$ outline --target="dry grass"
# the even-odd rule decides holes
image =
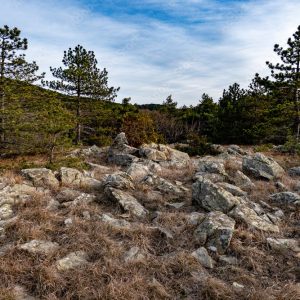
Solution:
[[[15,299],[13,291],[16,286],[21,286],[31,295],[38,298],[51,300],[62,299],[70,300],[89,299],[186,299],[225,300],[230,299],[253,300],[295,300],[300,299],[299,291],[297,261],[291,252],[280,252],[271,250],[266,241],[267,236],[299,238],[299,211],[284,207],[285,217],[281,224],[281,234],[268,234],[254,230],[250,230],[242,224],[238,223],[230,246],[226,254],[238,258],[238,265],[229,265],[220,261],[218,254],[210,253],[216,262],[216,267],[211,270],[204,269],[191,253],[200,246],[194,239],[193,234],[196,226],[187,224],[186,217],[188,212],[201,209],[191,206],[191,194],[183,195],[186,206],[178,210],[167,208],[164,202],[172,202],[172,195],[153,193],[152,189],[146,186],[140,185],[131,193],[150,211],[160,211],[155,218],[153,213],[143,220],[139,220],[125,213],[101,193],[97,194],[97,203],[63,207],[56,211],[47,211],[48,199],[39,193],[34,194],[32,200],[17,205],[13,208],[18,217],[6,226],[4,238],[0,239],[0,247],[10,244],[11,249],[0,256],[0,299]],[[77,269],[62,272],[57,270],[55,266],[56,261],[70,253],[79,250],[85,251],[88,256],[88,264]],[[40,239],[55,242],[60,245],[58,250],[48,255],[30,254],[20,249],[19,245],[34,239]],[[194,173],[193,167],[182,170],[163,170],[161,176],[173,182],[177,180],[184,182],[186,187],[190,187]],[[249,195],[251,200],[257,202],[261,200],[268,201],[268,195],[277,191],[273,182],[255,181],[256,188]],[[109,213],[115,218],[128,220],[132,224],[131,228],[115,228],[99,220],[99,214]],[[144,259],[125,262],[124,255],[131,247],[138,247],[144,255]],[[21,178],[14,172],[8,172],[4,174],[12,184],[20,183]],[[165,234],[152,227],[163,227],[172,234],[174,238],[167,238]],[[284,176],[283,183],[292,188],[294,180]],[[233,281],[246,286],[241,292],[232,286]],[[235,172],[237,167],[229,163],[226,167],[228,172]],[[92,218],[86,220],[83,216],[83,211],[88,211]],[[72,224],[66,226],[64,222],[68,218],[72,218]],[[54,197],[58,191],[52,191]]]

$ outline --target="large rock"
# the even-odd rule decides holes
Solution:
[[[109,175],[106,177],[103,185],[106,187],[110,187],[118,189],[134,189],[134,186],[132,181],[132,177],[126,173],[121,171],[114,173]]]
[[[183,187],[177,186],[165,179],[153,174],[150,174],[144,178],[143,183],[147,184],[154,187],[154,189],[158,190],[164,193],[174,194],[179,196],[185,191]]]
[[[0,207],[4,204],[14,204],[23,203],[33,198],[31,197],[38,192],[38,189],[34,187],[24,184],[16,184],[12,186],[7,186],[0,191]],[[43,194],[47,194],[46,191],[43,191]]]
[[[258,178],[262,178],[264,179],[271,180],[279,178],[283,176],[285,171],[284,170],[276,161],[260,153],[256,153],[254,156],[248,156],[243,159],[243,171],[252,175]]]
[[[59,246],[58,244],[53,242],[40,240],[33,240],[29,242],[21,245],[20,244],[20,249],[25,250],[33,254],[42,254],[47,255],[57,250]]]
[[[162,166],[167,168],[172,167],[179,168],[183,168],[188,166],[190,162],[190,159],[188,154],[172,148],[165,145],[157,144],[151,143],[153,144],[145,144],[141,146],[139,152],[141,156],[154,161],[159,162]]]
[[[87,255],[85,252],[81,251],[77,251],[69,254],[63,258],[57,261],[56,266],[58,270],[63,271],[64,271],[72,269],[76,269],[87,264],[88,263],[87,259]]]
[[[233,195],[238,197],[242,197],[247,195],[247,192],[244,191],[238,187],[234,185],[228,183],[222,182],[220,182],[216,184],[218,185],[218,186],[226,190],[232,194]]]
[[[194,202],[198,204],[203,208],[209,211],[221,211],[226,213],[231,210],[234,206],[238,205],[240,202],[239,198],[234,196],[229,192],[208,180],[202,177],[199,177],[192,187],[192,198]]]
[[[133,181],[138,182],[142,181],[150,172],[149,168],[146,166],[138,163],[134,163],[130,165],[130,166],[126,171],[127,174],[130,175],[133,180]]]
[[[235,221],[231,218],[221,212],[210,212],[206,217],[202,223],[198,226],[194,233],[195,239],[201,244],[206,246],[213,250],[215,249],[219,254],[224,254],[226,250],[229,246],[234,230],[235,225]]]
[[[118,165],[125,166],[129,165],[134,162],[138,160],[139,159],[135,156],[138,155],[139,150],[136,148],[132,147],[128,145],[128,141],[124,132],[117,135],[117,136],[109,149],[108,154],[108,162],[111,163]]]
[[[248,190],[252,190],[250,189],[255,188],[255,186],[249,177],[244,174],[244,173],[239,170],[237,170],[234,175],[232,179],[235,185],[242,189]]]
[[[216,161],[208,160],[210,161],[201,160],[200,162],[199,160],[199,165],[198,172],[208,173],[219,174],[225,176],[227,176],[225,169],[224,163],[221,161]]]
[[[30,169],[23,169],[21,172],[23,176],[33,182],[33,185],[38,187],[40,186],[44,186],[54,188],[58,188],[59,186],[59,182],[52,171],[48,169],[44,168],[34,168]]]
[[[279,232],[279,226],[275,225],[269,220],[258,215],[256,211],[244,203],[235,207],[229,214],[232,217],[236,220],[241,221],[245,223],[250,227],[252,227],[262,231]]]
[[[280,192],[282,193],[278,193],[270,195],[270,199],[274,202],[278,203],[279,204],[291,204],[295,202],[300,201],[300,197],[298,194],[290,192]]]
[[[290,250],[296,253],[300,253],[300,244],[298,240],[294,239],[289,239],[271,238],[267,238],[267,242],[270,246],[273,249],[279,251],[285,251]]]
[[[93,178],[86,176],[81,172],[77,169],[71,168],[62,167],[59,172],[59,176],[61,180],[62,185],[64,186],[68,186],[78,188],[83,188],[94,189],[96,190],[101,188],[103,184],[99,181]]]
[[[300,176],[300,167],[292,167],[294,168],[290,168],[288,171],[288,174],[291,176]]]
[[[138,217],[144,217],[149,212],[131,195],[123,191],[109,187],[105,189],[105,193],[113,200],[117,202],[124,210]]]

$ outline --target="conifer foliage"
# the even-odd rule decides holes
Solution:
[[[69,48],[64,54],[62,62],[64,67],[55,68],[51,67],[50,69],[54,77],[59,80],[47,81],[43,83],[54,90],[62,92],[76,97],[76,114],[77,118],[76,135],[76,142],[77,144],[81,142],[82,127],[82,98],[85,97],[95,100],[114,101],[119,88],[109,87],[108,84],[108,73],[106,69],[100,70],[97,66],[98,62],[93,51],[88,51],[79,45],[73,49]]]

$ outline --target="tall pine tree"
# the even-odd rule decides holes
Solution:
[[[295,112],[294,117],[294,128],[296,132],[297,141],[299,140],[300,130],[300,109],[299,104],[300,82],[300,25],[296,31],[291,38],[288,39],[286,48],[281,47],[276,43],[274,47],[274,51],[278,54],[281,60],[281,63],[273,64],[270,62],[266,62],[268,66],[271,70],[271,76],[275,79],[275,83],[274,88],[286,97],[290,101],[294,102],[294,108]]]
[[[32,83],[43,78],[45,74],[37,75],[36,73],[39,68],[35,62],[30,63],[26,61],[25,53],[17,54],[18,51],[25,51],[28,47],[28,42],[26,38],[20,38],[21,32],[18,28],[11,29],[6,25],[2,28],[0,28],[0,90],[1,112],[1,139],[2,145],[5,141],[5,133],[8,129],[6,127],[6,119],[9,102],[7,104],[8,95],[14,85],[14,81],[23,81],[27,83]]]

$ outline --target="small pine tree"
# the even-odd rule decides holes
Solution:
[[[77,117],[76,134],[76,142],[77,144],[81,142],[82,127],[82,108],[81,106],[83,97],[97,100],[112,101],[114,100],[119,89],[120,88],[108,87],[108,73],[106,69],[100,70],[97,66],[98,63],[96,59],[93,51],[88,51],[79,45],[72,49],[70,48],[64,52],[64,56],[62,62],[65,68],[60,67],[58,68],[50,68],[53,76],[59,80],[57,80],[44,82],[45,85],[56,91],[60,91],[72,96],[76,96],[76,113]]]

